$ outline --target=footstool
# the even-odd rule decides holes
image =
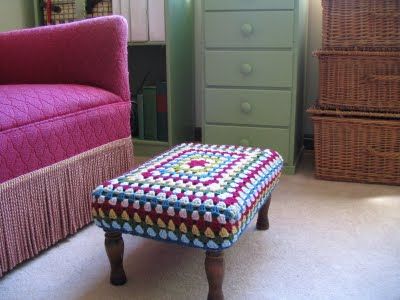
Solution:
[[[122,233],[140,236],[166,242],[170,242],[206,250],[205,268],[209,286],[208,299],[223,299],[222,285],[224,273],[223,251],[235,244],[258,212],[256,229],[265,230],[269,228],[268,211],[271,200],[271,194],[279,179],[283,164],[281,156],[273,150],[246,147],[193,144],[189,143],[177,146],[118,178],[107,181],[93,191],[92,211],[95,223],[105,231],[105,247],[111,266],[110,282],[115,285],[123,285],[127,280],[122,264],[124,247]]]

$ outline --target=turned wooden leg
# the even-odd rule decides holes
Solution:
[[[123,262],[124,242],[122,238],[122,234],[118,232],[105,232],[105,246],[108,258],[110,262],[111,268],[110,279],[110,283],[114,285],[121,285],[125,284],[127,280],[126,277],[125,272],[123,268]]]
[[[269,224],[268,213],[271,201],[271,197],[269,197],[269,198],[264,204],[261,208],[258,213],[257,225],[256,226],[257,230],[265,230],[269,229]]]
[[[223,252],[220,251],[216,252],[210,251],[206,251],[205,267],[206,273],[209,286],[209,290],[207,300],[223,300],[224,298],[222,288],[223,281],[224,275],[224,265]]]

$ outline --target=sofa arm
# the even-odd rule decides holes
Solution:
[[[0,84],[37,83],[74,83],[95,86],[102,88],[120,96],[124,100],[130,100],[127,55],[127,25],[125,19],[119,16],[109,16],[66,24],[5,32],[0,34]]]

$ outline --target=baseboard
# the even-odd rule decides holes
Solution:
[[[284,165],[283,172],[283,174],[288,175],[294,175],[296,172],[303,155],[305,149],[303,146],[299,151],[297,156],[295,160],[293,165]]]

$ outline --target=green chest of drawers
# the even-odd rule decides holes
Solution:
[[[270,148],[278,150],[285,159],[287,173],[294,173],[297,161],[302,151],[302,123],[303,107],[305,51],[307,36],[307,22],[308,0],[202,0],[202,72],[203,76],[201,95],[203,102],[203,142],[211,144],[229,144]]]

